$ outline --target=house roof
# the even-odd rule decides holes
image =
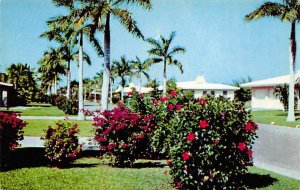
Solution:
[[[232,91],[240,89],[239,88],[234,86],[226,85],[223,84],[209,83],[206,82],[203,76],[198,76],[195,80],[195,81],[177,82],[177,87],[186,90],[234,90]]]
[[[131,92],[133,87],[134,88],[135,88],[138,93],[139,91],[139,87],[134,85],[135,84],[131,83],[130,82],[129,87],[124,87],[123,92],[126,93]],[[153,88],[147,87],[141,87],[141,92],[139,93],[149,93],[152,89]],[[120,86],[113,92],[121,92],[121,86]]]
[[[265,87],[281,85],[286,84],[284,83],[289,84],[290,80],[289,75],[285,75],[283,76],[275,77],[267,79],[254,81],[252,82],[246,83],[239,85],[242,87]],[[300,72],[297,72],[295,75],[295,82],[298,83],[300,82],[299,80],[300,78]]]
[[[13,86],[13,84],[6,83],[2,82],[0,82],[0,85],[3,86]]]

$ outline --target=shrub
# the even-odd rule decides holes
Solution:
[[[194,101],[190,101],[182,105],[181,111],[176,112],[169,122],[172,126],[172,131],[169,136],[170,150],[168,163],[170,167],[170,172],[176,186],[181,189],[238,189],[243,187],[240,176],[247,171],[247,166],[252,164],[252,144],[256,136],[255,132],[257,125],[251,121],[250,113],[244,110],[241,104],[231,102],[227,99],[223,98],[213,98],[209,97],[206,99],[200,99],[198,102]]]
[[[113,165],[121,167],[132,166],[134,160],[140,156],[144,153],[148,151],[150,139],[149,136],[153,132],[154,124],[152,123],[153,115],[141,115],[137,113],[132,112],[127,108],[120,103],[116,108],[110,111],[104,111],[94,118],[94,126],[96,126],[95,135],[94,139],[100,144],[100,149],[105,153],[112,156],[113,161]]]
[[[1,150],[0,154],[1,164],[1,168],[6,166],[7,157],[10,152],[11,151],[15,149],[19,144],[19,142],[17,141],[23,140],[23,128],[28,124],[17,117],[19,116],[15,113],[8,113],[0,112],[0,146]]]
[[[78,112],[78,103],[77,99],[73,97],[69,99],[68,99],[64,96],[59,96],[55,98],[55,102],[54,104],[66,114],[72,115],[76,115]]]
[[[73,125],[68,121],[60,121],[56,123],[56,128],[52,128],[50,125],[47,130],[46,129],[43,137],[41,138],[45,140],[45,141],[44,145],[46,154],[45,155],[52,163],[54,165],[63,165],[68,163],[74,160],[80,151],[81,147],[78,143],[78,137],[75,135],[79,132],[78,127],[76,123]]]

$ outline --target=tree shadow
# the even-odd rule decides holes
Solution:
[[[133,168],[139,169],[144,168],[162,168],[166,166],[167,165],[160,163],[162,162],[157,162],[149,161],[147,162],[142,162],[134,163],[132,167]]]
[[[272,177],[269,175],[263,175],[251,173],[248,173],[243,176],[242,177],[243,184],[247,186],[250,189],[262,188],[267,187],[273,184],[278,181],[277,179]]]

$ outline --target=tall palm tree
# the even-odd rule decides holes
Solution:
[[[143,38],[143,36],[132,17],[132,13],[124,8],[124,4],[126,5],[133,4],[141,6],[142,8],[149,9],[151,8],[150,0],[88,0],[67,1],[61,0],[53,0],[58,5],[68,6],[72,3],[77,2],[82,5],[78,10],[79,16],[77,17],[77,21],[90,23],[94,28],[94,30],[103,31],[104,33],[104,69],[102,90],[101,99],[101,103],[102,109],[107,110],[108,106],[108,97],[110,78],[110,45],[111,41],[110,34],[110,28],[111,16],[115,17],[128,31],[139,38]]]
[[[121,83],[121,98],[123,101],[124,91],[124,87],[126,84],[127,80],[126,80],[127,78],[132,76],[133,74],[132,70],[133,68],[133,64],[132,66],[131,61],[128,61],[124,55],[122,55],[120,61],[113,60],[112,65],[111,72],[115,74],[117,78],[118,76],[121,80],[120,85]]]
[[[141,92],[142,80],[142,75],[143,75],[147,78],[148,82],[150,78],[148,73],[145,71],[149,71],[149,69],[152,63],[153,63],[153,59],[147,59],[143,61],[138,57],[136,57],[136,60],[131,63],[133,63],[133,67],[135,70],[135,72],[133,72],[133,75],[137,76],[139,80],[139,92]]]
[[[176,59],[174,59],[174,55],[180,53],[184,54],[186,52],[185,48],[182,47],[177,45],[178,46],[170,47],[174,39],[176,34],[175,32],[171,32],[171,33],[168,39],[162,36],[161,35],[159,40],[156,40],[152,38],[147,39],[147,42],[153,46],[148,52],[149,54],[154,56],[153,60],[155,61],[152,61],[156,63],[160,62],[163,62],[163,93],[166,94],[166,85],[167,79],[166,70],[167,64],[178,66],[182,74],[183,72],[183,67],[181,62]]]
[[[246,16],[246,21],[250,21],[260,19],[264,17],[274,17],[278,18],[282,21],[286,21],[291,23],[290,44],[290,74],[289,91],[288,112],[287,121],[295,121],[294,104],[294,97],[295,75],[295,71],[296,49],[296,35],[295,37],[296,29],[296,22],[300,20],[300,0],[283,0],[283,3],[271,2],[267,2],[257,9]]]

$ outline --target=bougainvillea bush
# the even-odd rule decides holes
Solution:
[[[224,97],[216,98],[209,97],[195,101],[190,101],[183,105],[180,111],[176,113],[170,122],[176,132],[171,134],[170,149],[168,165],[170,166],[170,172],[176,186],[181,189],[236,189],[243,188],[241,177],[247,170],[247,166],[252,165],[252,145],[256,135],[255,131],[257,126],[251,119],[250,113],[243,108],[241,104],[230,101]]]
[[[76,157],[81,150],[81,145],[78,144],[78,140],[77,133],[79,132],[77,124],[72,124],[68,121],[67,120],[65,121],[60,121],[56,123],[56,127],[54,128],[53,129],[50,125],[48,128],[45,132],[44,136],[41,138],[45,140],[45,141],[44,145],[46,154],[45,155],[51,162],[54,165],[63,165],[67,164],[76,159]]]
[[[142,115],[131,111],[122,104],[120,102],[117,107],[112,110],[107,110],[99,113],[94,119],[94,126],[96,127],[94,139],[100,144],[100,149],[105,153],[112,156],[113,161],[113,165],[120,167],[129,167],[133,165],[134,160],[140,156],[144,153],[148,151],[150,141],[150,137],[153,132],[155,126],[152,121],[153,119],[153,115]]]
[[[26,125],[27,124],[24,120],[23,122],[16,113],[10,113],[0,112],[0,141],[1,149],[0,156],[2,169],[2,167],[5,167],[6,163],[6,159],[10,151],[14,150],[19,144],[18,140],[19,141],[23,140],[23,133],[24,133],[23,129]]]

